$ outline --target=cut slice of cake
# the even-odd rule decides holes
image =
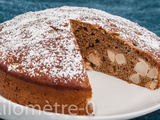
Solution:
[[[90,105],[86,104],[92,95],[92,91],[85,68],[91,69],[115,76],[125,81],[139,85],[153,90],[160,87],[159,85],[160,61],[160,53],[159,44],[160,38],[153,33],[135,23],[120,17],[109,14],[100,10],[77,7],[59,7],[61,8],[49,9],[37,12],[29,12],[18,16],[9,21],[0,24],[0,72],[1,76],[0,81],[0,94],[6,98],[22,105],[39,105],[42,111],[46,104],[54,105],[57,104],[61,106],[57,109],[54,108],[50,111],[59,113],[70,114],[87,115],[93,112]],[[78,106],[77,110],[71,111],[67,108]]]

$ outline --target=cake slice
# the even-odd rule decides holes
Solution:
[[[152,90],[159,88],[160,59],[160,53],[159,44],[160,38],[153,33],[135,23],[120,17],[109,14],[100,10],[77,7],[66,7],[55,8],[37,12],[29,12],[18,16],[10,20],[0,24],[0,72],[1,76],[0,81],[0,94],[6,98],[22,105],[39,105],[41,110],[44,110],[44,107],[47,103],[53,106],[56,104],[61,105],[56,110],[54,106],[50,111],[58,113],[84,115],[91,114],[93,110],[90,105],[87,104],[92,95],[92,91],[85,68],[91,69],[115,76],[125,81],[144,87],[146,87]],[[71,112],[69,108],[73,108]]]

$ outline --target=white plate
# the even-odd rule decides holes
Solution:
[[[0,117],[5,119],[26,120],[45,120],[43,119],[52,120],[57,120],[61,119],[66,120],[64,119],[71,120],[83,120],[81,119],[90,120],[103,120],[128,119],[140,116],[154,111],[159,109],[160,107],[160,89],[153,91],[132,84],[128,84],[128,83],[111,76],[101,73],[93,71],[88,71],[88,73],[93,90],[93,96],[92,100],[95,105],[95,116],[76,116],[66,115],[56,114],[48,112],[44,112],[28,108],[14,103],[9,101],[2,97],[0,97]],[[12,111],[17,111],[15,115],[15,112]],[[25,112],[28,111],[27,113]]]

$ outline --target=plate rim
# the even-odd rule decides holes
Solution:
[[[74,115],[70,115],[55,113],[43,111],[42,110],[38,110],[34,109],[36,111],[46,112],[47,113],[51,113],[50,116],[54,116],[60,118],[61,115],[61,118],[66,119],[71,119],[73,118],[79,120],[77,119],[89,120],[87,119],[94,120],[113,120],[126,119],[130,119],[142,116],[153,112],[160,109],[160,103],[159,103],[155,105],[147,108],[145,109],[140,110],[133,112],[121,114],[113,115],[96,116],[86,116]],[[23,107],[25,110],[25,108],[30,109],[34,110],[32,109],[34,108],[31,108],[15,103],[7,99],[0,95],[0,99],[2,99],[8,102],[6,103],[10,103],[9,102],[13,105],[18,105],[19,107]]]
[[[134,112],[127,113],[123,114],[111,115],[106,116],[108,115],[100,116],[75,116],[73,117],[78,117],[79,120],[79,118],[82,119],[87,119],[85,120],[89,119],[96,120],[94,119],[102,120],[106,119],[104,120],[113,120],[118,119],[116,120],[123,119],[129,119],[139,117],[153,112],[160,109],[160,103],[151,107],[149,107],[145,109]],[[74,116],[68,115],[63,115],[66,116],[72,117]]]

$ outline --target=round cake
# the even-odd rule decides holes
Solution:
[[[85,115],[92,114],[92,106],[87,104],[92,95],[92,89],[87,76],[85,68],[87,69],[91,69],[111,75],[115,76],[125,81],[153,90],[160,87],[159,81],[160,67],[160,45],[159,47],[160,38],[153,33],[135,23],[125,19],[99,10],[80,7],[71,7],[65,6],[59,8],[49,9],[42,11],[34,12],[30,12],[14,17],[13,19],[0,24],[0,76],[1,74],[0,83],[0,94],[6,98],[21,105],[40,105],[42,111],[46,103],[46,99],[52,105],[56,103],[60,105],[60,106],[67,105],[66,109],[62,110],[62,106],[58,108],[58,110],[53,109],[51,112],[55,112],[67,114],[73,113],[79,115]],[[79,108],[83,108],[83,110],[69,111],[67,108],[74,104]]]

